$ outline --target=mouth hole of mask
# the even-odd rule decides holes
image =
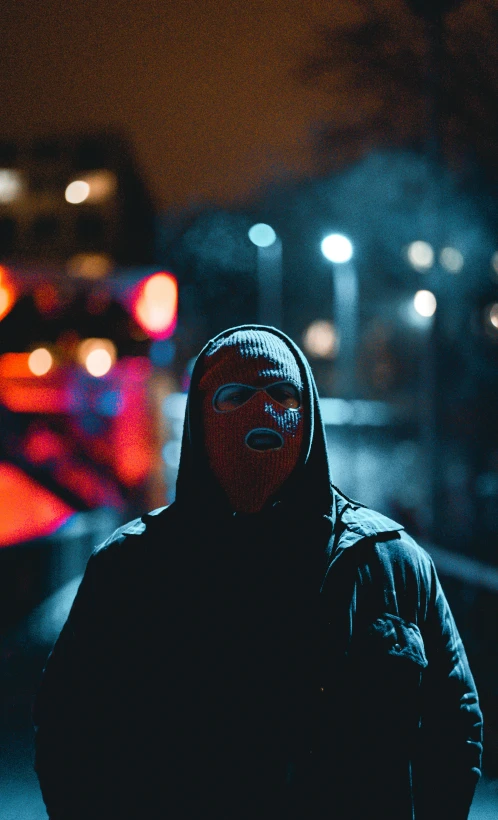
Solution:
[[[281,449],[284,443],[283,437],[276,431],[266,428],[256,428],[248,433],[245,439],[245,443],[248,448],[260,452],[274,451]]]

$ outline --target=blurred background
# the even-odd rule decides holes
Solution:
[[[0,815],[7,820],[40,820],[46,816],[32,765],[31,702],[46,658],[66,617],[91,550],[123,522],[174,499],[184,408],[193,358],[214,333],[238,323],[259,321],[283,328],[308,354],[319,389],[334,482],[345,492],[401,522],[432,554],[468,652],[486,716],[484,775],[470,816],[475,820],[498,816],[498,68],[498,3],[493,0],[322,0],[233,3],[226,0],[180,1],[75,0],[68,6],[20,0],[5,4],[0,24],[2,46],[0,156]]]

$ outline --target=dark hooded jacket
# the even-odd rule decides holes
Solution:
[[[462,820],[466,818],[480,771],[482,722],[476,691],[465,653],[431,559],[395,522],[345,497],[331,483],[316,389],[308,363],[290,339],[272,328],[291,347],[299,363],[305,386],[307,445],[293,474],[259,514],[234,514],[210,471],[204,452],[198,386],[206,346],[192,371],[175,502],[121,527],[92,554],[68,619],[49,658],[35,703],[36,769],[51,820],[199,819],[209,816],[238,820],[357,820],[375,816],[387,820]]]

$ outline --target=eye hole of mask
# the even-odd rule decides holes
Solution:
[[[232,384],[222,385],[216,392],[213,399],[213,407],[219,412],[226,413],[234,410],[246,403],[255,393],[261,390],[265,392],[275,401],[286,409],[298,409],[301,405],[301,395],[296,386],[289,382],[279,382],[264,388],[256,388],[251,386],[240,384]]]
[[[265,392],[278,403],[287,409],[293,409],[297,410],[301,405],[301,396],[300,392],[295,385],[290,382],[280,382],[265,388]]]

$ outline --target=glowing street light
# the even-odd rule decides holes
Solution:
[[[0,203],[7,204],[16,201],[23,192],[23,180],[21,174],[14,169],[0,168]]]
[[[427,271],[434,265],[434,251],[431,245],[425,241],[417,240],[410,244],[407,249],[407,257],[412,267],[419,271]]]
[[[260,248],[265,248],[274,244],[277,238],[276,232],[274,230],[271,226],[265,223],[256,223],[249,229],[248,234],[249,238],[253,244]]]
[[[484,329],[488,336],[495,341],[498,339],[498,303],[491,304],[488,304],[484,310]]]
[[[490,308],[489,311],[489,320],[490,322],[497,331],[498,329],[498,303],[494,303]]]
[[[99,378],[105,375],[110,371],[116,360],[117,354],[116,348],[113,342],[108,339],[89,338],[84,340],[78,345],[77,354],[77,358],[81,365],[95,378]]]
[[[31,352],[28,358],[28,366],[30,371],[37,376],[43,376],[49,372],[53,364],[53,359],[51,353],[44,347],[35,349]]]
[[[431,291],[425,290],[418,290],[414,297],[413,303],[415,310],[421,317],[428,318],[432,317],[436,311],[437,303],[435,296]]]
[[[351,242],[345,235],[334,233],[325,237],[321,244],[321,250],[323,254],[329,261],[340,264],[349,262],[352,258],[353,254],[353,247]]]
[[[73,180],[67,187],[65,191],[65,198],[68,203],[73,204],[80,204],[88,198],[90,191],[90,186],[85,180]]]
[[[117,185],[117,179],[114,173],[107,170],[98,170],[87,174],[76,180],[69,183],[65,191],[65,195],[66,201],[72,204],[81,204],[82,202],[95,203],[103,202],[107,200],[116,193]]]

